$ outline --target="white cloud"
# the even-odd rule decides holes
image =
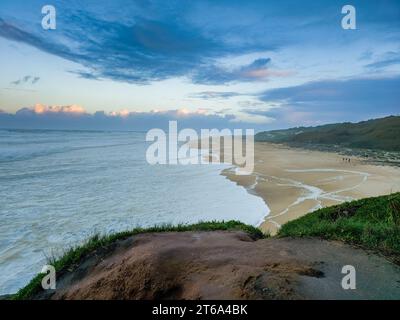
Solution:
[[[243,122],[255,124],[268,124],[274,122],[275,120],[274,118],[262,115],[251,114],[245,113],[238,113],[235,118],[230,121],[233,122]]]

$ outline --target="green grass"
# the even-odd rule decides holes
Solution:
[[[390,116],[384,118],[368,120],[357,123],[340,123],[330,124],[314,127],[300,127],[281,130],[266,131],[257,133],[255,137],[256,141],[261,141],[283,143],[294,143],[298,146],[311,144],[328,145],[338,145],[342,147],[371,149],[393,151],[400,151],[400,140],[395,137],[400,137],[400,116]]]
[[[298,219],[289,222],[282,226],[277,237],[318,237],[330,240],[339,240],[365,248],[375,250],[387,255],[393,255],[396,261],[399,262],[400,252],[400,193],[395,193],[390,195],[364,199],[345,203],[340,205],[324,208],[308,214]]]
[[[247,232],[253,239],[260,239],[266,237],[259,229],[238,221],[213,221],[209,222],[201,222],[189,225],[182,224],[174,226],[172,225],[163,225],[146,228],[136,228],[132,230],[109,235],[102,236],[96,235],[89,239],[81,245],[76,247],[70,248],[64,255],[59,258],[51,258],[49,264],[53,265],[58,273],[62,273],[64,271],[74,267],[87,255],[101,248],[105,248],[118,240],[122,240],[134,235],[145,233],[160,232],[173,232],[196,231],[236,230],[241,230]],[[45,274],[39,274],[30,281],[28,285],[18,291],[11,299],[22,300],[29,299],[42,290],[41,287],[41,281]]]

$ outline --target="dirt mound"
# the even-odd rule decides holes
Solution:
[[[36,298],[69,299],[361,299],[400,299],[400,268],[384,259],[361,250],[340,243],[311,239],[264,239],[255,241],[245,233],[237,231],[215,231],[210,232],[153,233],[134,236],[126,240],[117,242],[110,248],[97,251],[84,259],[80,265],[57,278],[57,291],[40,293]],[[356,269],[357,290],[344,290],[340,284],[344,276],[341,272],[344,265],[353,265]]]

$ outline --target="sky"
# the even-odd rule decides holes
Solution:
[[[326,0],[314,1],[247,1],[223,0],[161,1],[157,0],[117,1],[85,0],[75,1],[1,0],[0,5],[0,127],[14,128],[93,129],[142,130],[162,126],[169,120],[177,120],[186,127],[201,128],[227,128],[239,127],[263,130],[349,121],[358,121],[399,114],[400,104],[400,0],[344,1]],[[56,11],[56,30],[46,30],[42,28],[43,5],[53,5]],[[341,22],[343,17],[342,6],[351,4],[356,10],[356,29],[343,29]]]

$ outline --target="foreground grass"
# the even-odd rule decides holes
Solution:
[[[132,230],[109,235],[102,236],[96,235],[89,239],[82,245],[69,249],[61,258],[52,258],[49,264],[53,265],[58,273],[61,273],[66,270],[72,268],[80,262],[82,258],[98,249],[103,248],[118,240],[122,240],[134,235],[145,233],[160,232],[173,232],[196,231],[236,230],[241,230],[247,232],[253,239],[259,239],[265,237],[259,229],[241,222],[231,220],[233,221],[220,221],[202,222],[195,224],[187,225],[183,224],[172,226],[174,225],[162,225],[149,228],[136,228]],[[41,287],[41,281],[45,274],[39,274],[33,278],[27,286],[19,290],[11,299],[22,300],[29,299],[42,290]]]
[[[388,255],[395,255],[396,262],[400,262],[400,193],[395,193],[390,195],[364,199],[350,202],[335,206],[320,209],[283,225],[278,234],[279,237],[285,237],[289,236],[296,237],[318,237],[331,240],[340,240],[352,244],[361,246],[368,249],[372,249]]]

